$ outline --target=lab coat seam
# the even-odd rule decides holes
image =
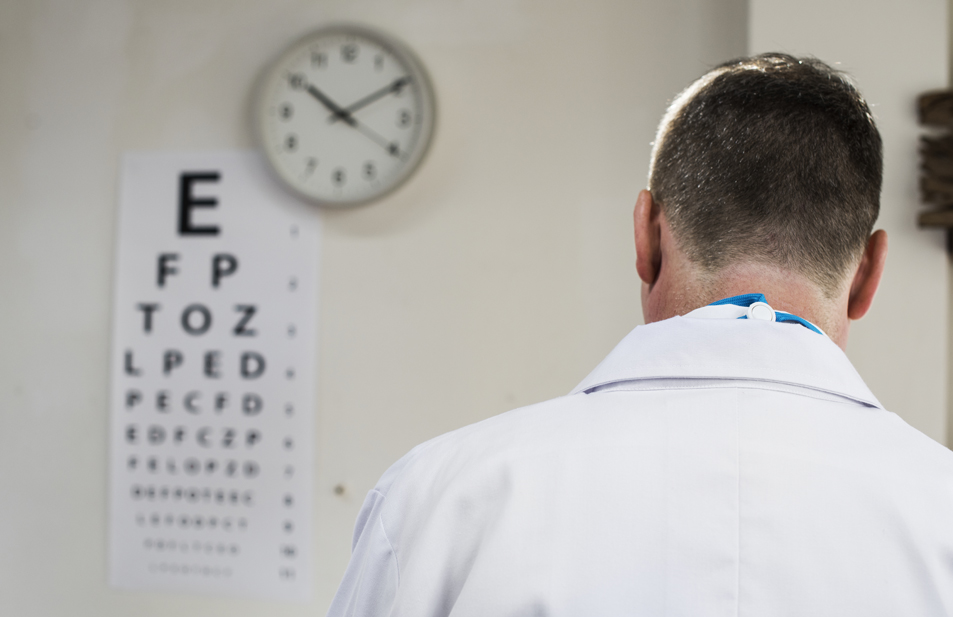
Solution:
[[[395,549],[387,533],[383,518],[383,511],[377,516],[383,537],[389,549],[394,561],[397,580],[397,587],[399,590],[400,582],[400,573],[399,560]],[[386,498],[382,493],[381,495],[382,500]],[[382,511],[383,509],[383,503],[382,505]]]
[[[378,483],[372,490],[385,498],[395,486],[411,472],[408,470],[416,460],[420,458],[422,454],[434,448],[439,443],[446,440],[454,433],[469,427],[464,427],[453,432],[437,436],[414,447],[390,467]],[[386,477],[388,482],[383,482]]]
[[[740,617],[741,585],[741,553],[742,543],[741,506],[742,502],[741,495],[742,486],[741,479],[742,464],[741,459],[742,452],[741,445],[741,432],[740,421],[742,406],[740,399],[740,392],[738,388],[734,392],[735,396],[736,448],[736,540],[737,544],[736,549],[735,576],[736,580],[735,613],[736,617]]]
[[[368,506],[366,500],[359,513],[355,526],[352,539],[352,553],[356,548],[360,539],[372,527],[373,512],[379,505],[383,503],[384,494],[375,487],[368,492],[367,499],[373,495],[377,495],[377,497],[372,505]],[[363,517],[366,510],[367,516]]]
[[[610,376],[602,380],[580,384],[574,391],[582,391],[587,393],[593,389],[615,383],[630,381],[675,380],[712,380],[735,381],[755,381],[767,383],[776,383],[801,387],[822,391],[829,392],[858,400],[863,400],[859,394],[849,394],[845,391],[828,390],[817,383],[817,379],[806,373],[795,371],[786,372],[783,376],[777,375],[766,375],[762,376],[746,375],[741,371],[721,371],[722,374],[706,374],[702,372],[695,374],[688,374],[684,371],[674,369],[667,371],[662,366],[662,371],[652,374],[635,374]],[[872,398],[872,402],[876,402],[876,398]]]
[[[825,390],[801,384],[795,383],[765,381],[757,384],[743,384],[736,383],[743,380],[712,378],[707,379],[725,381],[721,384],[689,385],[669,385],[649,387],[636,387],[616,386],[595,392],[585,391],[586,394],[600,394],[616,392],[664,391],[679,390],[724,389],[746,389],[776,392],[795,395],[830,402],[838,402],[848,404],[859,404],[866,407],[881,408],[868,401],[854,397],[844,393]],[[795,388],[806,390],[812,390],[845,400],[837,401],[823,396],[813,395],[809,392],[797,392],[782,388],[770,387],[770,383],[776,383]],[[681,379],[693,382],[693,378],[670,378],[655,378],[668,380]],[[654,381],[654,379],[640,379],[630,381]],[[596,387],[613,386],[611,382]]]

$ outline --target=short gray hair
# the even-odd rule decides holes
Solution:
[[[878,214],[882,174],[882,140],[866,103],[846,75],[815,59],[771,53],[724,63],[699,79],[675,99],[664,117],[653,148],[649,187],[671,226],[674,237],[691,261],[710,274],[736,263],[767,263],[804,274],[832,298],[841,288],[849,268],[860,259]]]

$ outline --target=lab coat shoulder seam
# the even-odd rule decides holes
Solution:
[[[408,472],[408,468],[425,452],[431,450],[438,441],[450,434],[448,433],[430,439],[414,447],[388,469],[372,490],[377,493],[383,498],[387,496]]]
[[[397,586],[399,589],[400,583],[400,573],[399,560],[395,549],[387,533],[383,518],[383,512],[381,511],[378,516],[378,520],[383,537],[386,543],[394,562],[397,581]],[[386,499],[386,497],[382,494],[381,499]],[[382,511],[383,509],[383,503],[382,505]]]

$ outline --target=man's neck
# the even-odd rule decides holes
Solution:
[[[647,292],[655,297],[654,302],[644,303],[647,322],[685,314],[697,308],[724,298],[751,293],[762,293],[772,308],[799,316],[818,326],[836,343],[844,349],[846,344],[849,321],[847,317],[847,290],[833,299],[826,297],[817,285],[799,273],[760,264],[742,264],[727,268],[713,276],[704,274],[683,272],[686,276],[680,276],[681,284],[677,284],[673,281],[659,281],[663,288]]]

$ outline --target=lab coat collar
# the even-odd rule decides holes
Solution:
[[[728,318],[718,319],[696,313],[691,316],[677,317],[635,328],[571,393],[588,392],[600,387],[627,382],[669,379],[741,380],[798,386],[845,397],[869,406],[882,408],[841,349],[828,338],[795,324]]]
[[[687,313],[685,317],[705,319],[747,319],[750,311],[750,306],[731,303],[711,304],[699,308]],[[758,303],[762,303],[770,309],[771,313],[776,313],[779,318],[770,320],[791,323],[798,323],[823,336],[828,336],[817,325],[803,318],[787,313],[776,311],[763,301],[764,295],[756,294],[762,298]],[[785,320],[782,316],[787,316]]]

